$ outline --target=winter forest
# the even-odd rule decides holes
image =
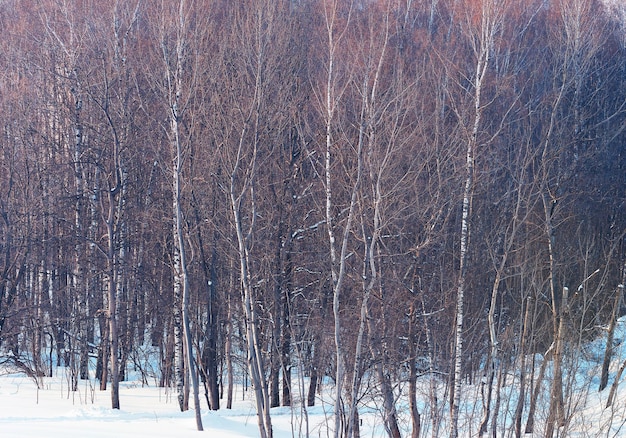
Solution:
[[[603,340],[592,391],[610,391],[621,375],[613,370],[616,321],[625,312],[626,244],[626,5],[606,0],[129,0],[4,0],[0,2],[0,365],[14,367],[37,381],[65,366],[75,388],[94,371],[100,390],[110,392],[112,409],[125,405],[118,388],[132,370],[151,384],[175,389],[180,410],[195,409],[197,429],[202,429],[201,410],[230,409],[234,384],[246,382],[254,396],[259,437],[272,438],[272,408],[297,403],[312,408],[321,390],[334,394],[328,437],[359,437],[359,415],[367,399],[380,399],[380,419],[389,437],[462,436],[465,398],[473,399],[475,435],[499,437],[504,423],[510,435],[565,436],[578,408],[576,371],[591,340]],[[515,399],[507,400],[504,388],[513,388]]]

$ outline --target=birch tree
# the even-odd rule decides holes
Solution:
[[[408,168],[403,166],[400,133],[407,134],[410,138],[406,113],[408,107],[407,96],[413,89],[401,73],[384,67],[390,64],[397,68],[400,61],[395,56],[390,43],[394,35],[393,4],[389,2],[382,5],[372,5],[363,13],[354,15],[364,39],[356,51],[355,65],[359,66],[353,79],[354,95],[361,98],[355,151],[358,172],[362,172],[362,184],[356,187],[362,250],[362,291],[355,346],[352,355],[352,365],[346,436],[358,436],[358,402],[364,368],[365,354],[368,349],[373,358],[383,401],[383,418],[389,437],[400,437],[400,432],[391,379],[386,368],[387,356],[381,338],[385,336],[383,328],[374,325],[385,325],[384,315],[372,311],[370,301],[372,295],[378,291],[385,307],[384,289],[382,285],[381,253],[388,250],[383,248],[382,235],[394,220],[402,217],[402,211],[394,211],[390,204],[395,203],[399,193],[409,185]]]
[[[84,85],[85,78],[82,72],[88,57],[88,51],[85,47],[86,20],[83,12],[91,7],[89,3],[79,6],[65,3],[42,9],[40,16],[41,30],[45,36],[43,40],[54,54],[44,61],[50,70],[52,84],[51,103],[59,106],[54,111],[58,128],[69,130],[56,140],[66,143],[63,147],[72,165],[73,188],[74,192],[72,209],[73,215],[72,219],[74,238],[72,244],[73,259],[70,265],[71,272],[67,279],[67,295],[72,311],[68,318],[68,322],[60,325],[57,335],[59,345],[61,338],[71,337],[71,342],[86,335],[84,329],[85,312],[88,308],[88,302],[85,273],[88,269],[83,256],[85,249],[87,214],[88,171],[85,158],[89,153],[89,146],[85,140],[84,124],[87,119]],[[71,371],[74,390],[76,389],[78,375],[72,354],[67,363]],[[75,307],[72,302],[77,299],[82,305]],[[102,347],[107,349],[105,340]],[[88,353],[84,351],[83,358]]]
[[[198,45],[202,32],[196,27],[201,18],[199,6],[196,2],[181,0],[173,4],[163,4],[154,20],[161,25],[155,29],[155,34],[161,66],[161,89],[156,90],[164,101],[167,114],[167,125],[163,126],[170,149],[170,163],[168,167],[171,175],[172,201],[172,250],[174,305],[175,367],[176,382],[179,404],[182,411],[188,409],[188,390],[190,380],[195,412],[196,428],[203,431],[199,395],[199,387],[194,358],[190,321],[190,285],[186,245],[185,216],[183,209],[183,191],[184,185],[183,165],[188,153],[190,139],[184,123],[187,118],[192,116],[196,83],[195,78],[199,74],[197,61],[200,50]]]
[[[280,1],[242,4],[225,16],[231,30],[227,35],[221,49],[215,85],[227,89],[225,93],[217,92],[210,96],[214,115],[212,127],[216,143],[224,149],[220,155],[226,176],[224,182],[236,244],[236,256],[238,267],[248,369],[254,391],[260,437],[270,438],[273,434],[270,410],[272,406],[268,375],[268,360],[274,350],[280,343],[280,311],[276,310],[267,316],[274,317],[268,348],[263,343],[262,322],[264,314],[262,309],[264,284],[273,285],[276,280],[264,277],[262,267],[267,261],[266,249],[263,229],[277,226],[279,236],[281,224],[263,222],[274,217],[276,206],[268,203],[273,198],[266,193],[274,189],[268,186],[277,183],[274,179],[275,164],[270,161],[280,155],[273,152],[282,147],[290,113],[292,109],[283,81],[292,79],[293,66],[290,62],[290,28],[289,3]],[[280,299],[273,298],[273,306],[280,305]],[[288,372],[284,363],[283,374]]]
[[[336,222],[334,185],[334,176],[337,128],[336,114],[341,101],[346,79],[339,75],[344,72],[338,68],[338,57],[350,24],[352,4],[347,5],[345,10],[341,1],[322,1],[322,17],[324,21],[325,45],[324,83],[319,94],[320,107],[325,129],[324,162],[325,203],[326,227],[329,244],[330,267],[332,280],[332,285],[335,356],[336,365],[335,376],[334,438],[343,437],[342,430],[344,426],[343,386],[346,373],[345,354],[340,309],[340,305],[346,273],[346,262],[349,238],[352,230],[362,166],[361,148],[357,153],[357,166],[354,173],[355,178],[349,191],[349,200],[347,206],[347,214],[342,228],[338,228]]]
[[[474,193],[474,170],[476,155],[484,141],[481,137],[485,104],[483,98],[491,60],[497,35],[500,29],[504,6],[496,1],[485,0],[467,5],[464,19],[468,32],[469,44],[472,51],[474,72],[470,75],[471,86],[469,90],[470,96],[467,102],[469,110],[465,128],[465,153],[464,186],[462,194],[462,210],[459,246],[459,268],[456,303],[456,317],[454,351],[454,384],[450,396],[450,411],[451,419],[450,438],[456,438],[458,434],[459,411],[463,376],[464,308],[465,299],[471,217],[471,210]],[[459,113],[463,121],[463,115]]]
[[[106,275],[108,333],[110,340],[111,396],[113,408],[119,409],[119,381],[122,375],[120,368],[124,363],[120,358],[121,346],[119,340],[121,336],[119,303],[123,299],[126,286],[126,274],[128,270],[129,256],[126,252],[128,245],[127,229],[128,165],[124,153],[128,152],[129,145],[137,133],[133,131],[133,117],[138,111],[130,106],[132,101],[138,101],[134,98],[135,88],[132,83],[133,74],[131,60],[135,54],[131,52],[134,28],[138,17],[138,2],[126,12],[119,4],[115,4],[112,10],[104,10],[106,19],[92,24],[91,41],[93,47],[101,46],[106,49],[101,68],[97,72],[85,91],[94,105],[99,109],[103,123],[101,134],[103,138],[95,138],[94,142],[102,141],[101,149],[107,151],[101,164],[101,172],[96,173],[97,178],[102,180],[102,190],[94,195],[100,202],[100,212],[105,229],[107,238],[102,250],[107,260]],[[101,186],[98,180],[96,188]]]
[[[567,299],[567,286],[560,288],[557,268],[561,255],[557,246],[557,224],[562,205],[563,188],[568,178],[568,174],[576,163],[567,159],[579,157],[577,151],[571,154],[567,149],[565,139],[581,134],[577,98],[581,91],[581,79],[591,66],[590,62],[600,46],[598,39],[602,38],[602,32],[597,33],[592,30],[596,25],[587,3],[573,0],[557,4],[555,10],[559,15],[560,29],[559,35],[562,39],[558,49],[559,55],[555,58],[554,75],[558,78],[557,85],[552,93],[552,99],[547,106],[543,133],[540,148],[541,152],[540,163],[541,199],[543,207],[545,231],[545,238],[549,268],[548,275],[554,340],[552,353],[554,372],[551,389],[549,415],[546,432],[547,436],[552,436],[554,429],[564,425],[565,420],[562,373],[562,363],[564,344],[563,334],[560,330],[563,325],[562,320],[565,316]],[[560,116],[573,92],[574,97],[572,109],[574,113],[572,130],[563,131],[564,127]],[[565,137],[557,140],[558,133],[565,133]],[[576,138],[573,146],[578,148]]]

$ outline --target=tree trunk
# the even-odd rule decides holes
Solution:
[[[476,64],[476,71],[474,81],[474,119],[470,138],[467,142],[465,172],[465,181],[463,194],[459,260],[459,273],[457,286],[454,362],[453,379],[454,383],[450,395],[450,411],[451,419],[450,438],[458,438],[458,425],[462,377],[463,355],[463,332],[464,306],[468,258],[468,250],[470,231],[470,215],[473,196],[474,174],[474,158],[482,114],[481,99],[482,88],[488,62],[489,48],[481,52]],[[490,43],[483,40],[482,44]]]
[[[419,438],[421,431],[421,416],[417,404],[417,353],[416,349],[417,345],[417,338],[414,327],[417,325],[417,318],[415,304],[411,303],[409,315],[410,316],[409,325],[408,341],[409,343],[409,350],[408,367],[409,365],[408,397],[409,409],[411,414],[412,428],[411,438]]]
[[[175,154],[174,175],[174,196],[175,234],[174,238],[175,244],[174,253],[179,252],[178,257],[174,256],[176,276],[181,278],[177,281],[182,282],[182,290],[181,311],[183,330],[183,350],[185,354],[184,363],[184,370],[179,370],[180,373],[184,373],[184,378],[191,378],[197,430],[202,431],[203,429],[199,399],[199,389],[197,376],[194,365],[193,346],[190,329],[189,306],[189,285],[186,262],[186,255],[184,243],[182,208],[180,204],[181,192],[180,182],[182,169],[182,148],[179,136],[178,116],[175,105],[172,109],[172,128],[174,139]],[[177,46],[178,59],[177,76],[181,73],[183,58],[182,51],[184,42],[179,40]],[[184,408],[188,409],[188,396],[186,390],[184,400]],[[181,1],[181,16],[184,2]],[[178,96],[181,91],[177,91]],[[178,385],[180,391],[180,381]]]
[[[498,373],[496,389],[496,399],[495,399],[493,412],[491,420],[491,432],[492,438],[498,438],[498,434],[497,421],[500,409],[501,399],[501,391],[504,378],[505,380],[506,370],[505,371],[502,366],[498,368]]]
[[[105,221],[107,232],[108,245],[107,252],[107,291],[108,307],[107,316],[109,325],[108,328],[110,352],[109,350],[111,381],[111,393],[112,409],[120,409],[119,394],[119,363],[118,356],[119,348],[118,343],[117,306],[118,280],[117,275],[117,258],[115,249],[116,241],[115,227],[116,217],[116,197],[119,190],[119,185],[117,161],[117,145],[114,145],[114,170],[116,174],[114,184],[107,192],[107,214]],[[101,209],[105,211],[103,204]],[[103,201],[104,197],[100,199]]]
[[[175,318],[176,352],[177,362],[175,366],[179,401],[182,410],[188,410],[189,386],[190,379],[194,403],[196,426],[199,431],[203,430],[199,397],[199,388],[197,375],[194,365],[193,345],[190,328],[189,305],[189,298],[190,294],[185,245],[184,222],[181,202],[182,194],[181,182],[182,178],[183,148],[181,133],[181,127],[182,113],[184,106],[181,101],[183,94],[184,67],[186,63],[186,53],[185,48],[188,42],[186,38],[187,24],[186,20],[188,12],[184,0],[180,0],[177,13],[173,18],[177,32],[175,42],[175,61],[173,66],[169,65],[165,54],[166,70],[169,86],[168,95],[172,168],[173,230],[174,289],[175,297]]]
[[[467,127],[468,136],[466,147],[466,156],[464,173],[465,181],[463,192],[461,226],[459,244],[459,271],[457,287],[456,308],[456,319],[454,339],[454,358],[453,385],[450,396],[450,438],[457,438],[462,378],[463,358],[463,325],[465,314],[464,303],[465,299],[471,217],[471,212],[474,193],[474,177],[475,157],[479,143],[479,138],[485,106],[482,99],[492,52],[494,51],[495,39],[502,20],[502,9],[498,7],[497,2],[485,1],[480,3],[476,12],[481,20],[475,24],[469,24],[468,32],[474,40],[474,53],[476,57],[472,79],[473,95],[471,99],[471,125]]]
[[[622,303],[624,291],[624,284],[626,281],[626,264],[624,264],[623,271],[622,282],[616,289],[614,302],[608,329],[607,338],[603,362],[602,366],[601,379],[599,390],[600,391],[604,390],[608,384],[609,370],[610,364],[613,354],[614,333],[617,321],[618,314]]]
[[[109,338],[109,329],[108,318],[102,315],[99,319],[99,323],[101,335],[101,339],[97,362],[96,376],[100,379],[100,390],[106,392],[108,380],[108,366],[110,345]]]
[[[247,123],[240,134],[238,158],[230,178],[230,199],[238,245],[239,265],[240,278],[242,291],[242,303],[245,319],[246,338],[247,342],[248,366],[255,393],[259,431],[262,438],[271,438],[273,434],[271,422],[268,383],[266,379],[259,334],[257,329],[256,302],[250,276],[249,249],[250,241],[254,232],[256,215],[254,195],[252,188],[254,181],[256,169],[256,142],[248,170],[249,176],[239,194],[236,189],[237,174],[241,163],[241,153],[245,140],[247,128]],[[250,225],[245,235],[242,222],[242,204],[244,196],[249,190],[251,194]]]
[[[291,387],[292,383],[291,376],[291,330],[288,305],[289,295],[289,291],[285,290],[283,293],[284,305],[283,312],[282,339],[281,343],[282,345],[281,357],[282,371],[282,406],[291,406]]]
[[[185,377],[189,374],[185,368],[185,359],[183,325],[182,315],[183,307],[183,299],[182,295],[183,291],[183,282],[179,248],[180,242],[178,238],[178,225],[177,221],[179,208],[176,196],[177,186],[175,180],[173,186],[173,238],[174,242],[173,249],[173,266],[174,270],[173,287],[174,306],[173,307],[174,343],[174,371],[178,401],[180,410],[184,411],[188,410],[188,399],[185,393]],[[176,158],[176,145],[173,144],[174,161]],[[176,170],[174,170],[174,180],[176,177]]]
[[[351,199],[347,221],[344,230],[341,249],[338,256],[333,207],[333,181],[332,170],[333,156],[332,152],[334,144],[333,132],[335,120],[335,110],[339,100],[335,91],[335,71],[336,53],[338,42],[336,36],[335,21],[337,17],[337,2],[330,8],[325,10],[327,27],[328,59],[326,67],[327,71],[326,80],[325,107],[323,107],[325,127],[325,152],[324,156],[325,184],[325,202],[326,224],[329,242],[330,261],[333,290],[333,310],[335,359],[334,424],[334,438],[342,437],[343,423],[343,386],[346,373],[344,351],[341,333],[340,299],[345,273],[345,258],[347,250],[347,242],[351,229],[356,196],[356,186],[352,191]]]
[[[204,249],[204,244],[201,229],[201,221],[197,203],[196,203],[195,192],[191,194],[194,201],[194,211],[196,222],[197,236],[201,259],[201,263],[208,294],[207,299],[207,324],[206,324],[202,357],[203,380],[205,385],[205,394],[209,408],[212,410],[219,410],[218,362],[217,353],[217,340],[218,334],[217,323],[216,282],[217,276],[215,268],[217,264],[217,231],[214,232],[214,240],[211,258],[210,267],[208,266]]]
[[[228,294],[227,311],[225,349],[224,354],[225,356],[227,372],[227,397],[226,408],[232,410],[234,381],[234,376],[231,351],[233,326],[232,321],[232,308],[230,294]],[[231,288],[235,288],[233,283],[231,280]],[[235,270],[231,269],[231,273]]]
[[[610,390],[607,400],[605,408],[611,407],[614,401],[615,396],[621,377],[623,373],[626,368],[626,359],[621,365],[617,372],[613,383]]]
[[[119,396],[118,346],[117,320],[116,316],[117,308],[117,303],[114,267],[111,266],[109,270],[108,293],[109,306],[108,310],[110,349],[111,383],[111,393],[112,409],[120,409]],[[113,261],[109,262],[113,265]]]
[[[402,438],[398,424],[398,419],[395,404],[395,400],[389,376],[385,374],[383,363],[378,363],[377,367],[377,372],[381,388],[383,399],[383,404],[385,415],[386,428],[390,438]],[[413,404],[411,412],[414,420],[416,419],[413,430],[419,431],[419,412],[415,417],[416,409],[414,410],[415,406]],[[415,426],[417,424],[417,429]]]
[[[274,285],[273,283],[272,334],[270,360],[270,407],[276,407],[280,406],[280,373],[282,366],[282,344],[281,334],[283,319],[281,314],[283,309],[281,304],[282,298],[283,276],[282,269],[281,250],[283,246],[283,240],[282,236],[284,227],[283,208],[279,204],[277,214],[278,229],[274,241],[275,248],[274,252],[273,271]]]
[[[468,257],[469,225],[470,208],[473,191],[473,176],[475,136],[468,144],[466,158],[466,176],[462,212],[460,246],[460,252],[459,254],[460,262],[456,302],[456,313],[454,363],[453,374],[454,384],[451,390],[450,397],[451,423],[450,438],[458,438],[458,425],[462,377],[463,355],[463,329],[464,307],[464,299],[466,284],[466,276]],[[479,117],[477,113],[477,124]],[[477,134],[477,127],[474,134]]]
[[[569,291],[568,287],[563,287],[563,294],[561,298],[561,305],[558,328],[556,333],[556,337],[552,361],[554,369],[554,376],[552,379],[552,388],[550,392],[550,409],[548,415],[546,437],[552,437],[554,429],[565,425],[565,406],[563,398],[563,372],[562,368],[563,360],[563,350],[565,342],[565,336],[566,322],[569,311],[568,297]]]
[[[245,241],[241,227],[240,218],[236,200],[233,195],[232,199],[239,244],[240,258],[240,268],[243,292],[243,306],[244,310],[248,353],[248,365],[255,393],[258,421],[261,438],[272,438],[272,430],[270,412],[270,403],[266,377],[265,376],[260,343],[257,328],[256,310],[254,306],[253,294],[248,271],[247,251]]]
[[[311,407],[315,406],[315,402],[317,386],[319,377],[318,377],[316,354],[317,353],[313,353],[314,355],[311,366],[310,375],[309,386],[307,394],[307,406]]]
[[[270,407],[272,408],[280,406],[280,375],[281,365],[279,355],[279,340],[273,343],[270,361],[269,395],[270,401]],[[274,340],[280,337],[277,333],[276,328],[278,329],[278,333],[280,333],[280,324],[275,322],[275,327],[273,331]]]
[[[526,342],[529,323],[530,307],[531,298],[527,297],[524,301],[524,316],[521,323],[522,326],[520,331],[519,342],[519,350],[518,355],[520,362],[519,370],[520,374],[519,379],[519,394],[516,406],[514,418],[515,430],[515,434],[516,438],[521,438],[522,434],[522,416],[525,403],[526,393]]]
[[[537,405],[538,400],[545,374],[548,362],[554,346],[551,346],[549,350],[545,353],[543,359],[540,369],[539,374],[534,384],[533,393],[532,393],[529,407],[529,411],[525,429],[525,434],[531,434],[534,432],[535,416]]]
[[[507,237],[505,245],[499,265],[496,270],[496,274],[492,287],[488,317],[488,321],[490,345],[485,385],[488,387],[485,395],[484,387],[480,390],[483,394],[483,418],[479,430],[479,437],[487,433],[489,420],[491,415],[491,402],[493,391],[493,384],[495,377],[498,360],[499,345],[497,335],[497,330],[495,318],[498,299],[499,286],[507,264],[508,255],[513,245],[517,229],[521,190],[518,189],[518,199],[512,220],[511,232]],[[493,415],[497,415],[497,410]]]
[[[545,226],[547,241],[549,261],[549,283],[551,295],[551,303],[554,344],[554,348],[552,356],[553,360],[553,376],[550,394],[550,402],[547,422],[546,437],[552,437],[555,426],[560,428],[564,423],[564,407],[562,373],[562,355],[564,339],[565,321],[565,316],[567,309],[567,299],[568,289],[564,286],[562,296],[560,300],[557,299],[556,258],[555,251],[555,229],[552,221],[557,203],[556,199],[550,198],[545,191],[542,197],[545,216]]]

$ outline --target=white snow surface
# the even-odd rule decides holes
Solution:
[[[0,437],[92,438],[117,437],[123,438],[154,437],[175,437],[179,438],[205,436],[213,438],[226,437],[230,438],[259,437],[258,426],[252,388],[245,392],[240,384],[236,386],[233,409],[222,408],[218,411],[209,411],[205,401],[201,400],[204,432],[197,432],[194,409],[180,413],[174,389],[142,384],[140,380],[120,383],[120,410],[111,409],[110,387],[105,391],[100,391],[96,380],[79,380],[78,391],[69,391],[67,369],[57,368],[53,377],[44,377],[39,389],[33,379],[22,373],[0,369]],[[273,408],[272,421],[274,437],[278,438],[307,435],[299,403],[292,408],[288,407]],[[308,408],[310,436],[328,436],[327,419],[333,418],[328,404],[319,399],[318,406]],[[367,428],[368,436],[381,436],[376,431],[377,427]]]
[[[0,377],[0,436],[5,437],[139,437],[198,437],[193,410],[180,413],[173,391],[154,387],[142,387],[139,382],[122,382],[120,388],[120,410],[111,409],[110,391],[104,392],[93,386],[98,382],[81,381],[77,392],[69,391],[64,369],[56,369],[56,377],[44,378],[44,387],[39,390],[33,380],[21,374],[8,374]],[[203,411],[202,418],[210,437],[252,437],[259,436],[252,404],[248,401],[241,403],[232,411],[223,410],[218,413]]]
[[[244,391],[241,385],[236,386],[233,409],[206,410],[206,402],[202,399],[204,432],[196,431],[194,411],[180,412],[174,389],[157,387],[153,382],[145,386],[139,378],[120,383],[120,410],[111,409],[110,391],[99,391],[96,380],[79,381],[78,391],[69,391],[68,370],[56,367],[53,377],[41,379],[39,387],[34,380],[19,372],[0,368],[0,437],[92,438],[185,437],[238,438],[259,436],[252,390]],[[626,318],[622,317],[618,324],[615,336],[615,356],[612,362],[608,389],[598,392],[601,365],[606,339],[601,337],[581,348],[575,360],[566,363],[564,379],[568,387],[567,396],[568,425],[557,434],[561,437],[626,437],[626,372],[622,375],[613,408],[605,408],[607,397],[617,371],[626,358]],[[298,394],[293,393],[294,406],[271,409],[274,437],[279,438],[306,436],[307,428]],[[380,403],[375,394],[376,380],[372,379],[363,385],[371,389],[371,394],[365,394],[359,407],[362,437],[386,437]],[[315,407],[307,408],[309,437],[333,436],[332,385],[327,384]],[[479,385],[464,385],[460,424],[462,437],[476,437],[482,412],[482,402]],[[503,407],[498,419],[498,437],[513,437],[512,415],[517,397],[517,376],[513,372],[501,390]],[[419,382],[418,395],[422,417],[422,437],[448,436],[445,418],[437,431],[429,424],[432,406],[428,405],[429,377]],[[548,410],[547,394],[551,373],[549,366],[539,404],[535,434],[523,435],[530,438],[543,436],[544,421]],[[410,436],[410,422],[404,388],[396,388],[398,413],[403,436]],[[437,409],[442,417],[448,416],[443,384],[439,382],[439,405]]]

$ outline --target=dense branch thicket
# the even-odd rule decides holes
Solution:
[[[626,261],[626,24],[621,6],[592,0],[274,1],[183,0],[174,2],[13,0],[1,2],[0,115],[0,358],[36,377],[50,374],[56,365],[70,369],[74,389],[94,366],[102,389],[111,381],[114,408],[120,406],[117,384],[132,369],[161,385],[179,387],[181,408],[187,410],[192,373],[199,376],[209,408],[218,410],[222,396],[232,403],[232,385],[241,371],[249,373],[255,388],[261,436],[272,436],[270,408],[303,399],[311,406],[322,384],[336,387],[335,436],[359,436],[358,406],[365,395],[381,398],[388,435],[400,437],[397,394],[407,384],[413,438],[427,422],[432,434],[456,436],[462,383],[480,383],[482,398],[480,434],[494,433],[502,410],[499,388],[510,374],[521,395],[512,415],[515,433],[534,430],[537,397],[548,398],[547,437],[566,426],[575,408],[568,396],[573,387],[563,369],[575,367],[582,343],[601,334],[621,314]],[[432,384],[427,395],[416,390],[419,377]]]

